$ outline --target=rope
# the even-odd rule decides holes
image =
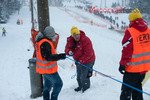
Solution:
[[[74,62],[79,64],[91,70],[96,72],[109,78],[115,81],[127,86],[135,90],[145,94],[149,96],[150,96],[150,94],[141,90],[130,85],[120,81],[114,78],[100,72],[85,65],[80,63],[81,62],[78,62],[70,58],[69,57],[70,56],[66,56],[66,58],[69,58],[68,59],[73,61]]]
[[[78,74],[76,72],[71,78],[71,79],[76,78],[74,77]]]

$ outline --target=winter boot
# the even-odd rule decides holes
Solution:
[[[78,87],[74,89],[76,92],[81,91],[81,89],[82,88]]]
[[[83,93],[88,89],[82,89],[82,93]]]

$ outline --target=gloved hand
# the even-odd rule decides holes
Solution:
[[[125,72],[125,68],[126,66],[120,64],[119,68],[119,72],[122,74],[126,73]]]
[[[61,59],[66,59],[66,53],[62,53],[58,55],[58,58]]]
[[[68,56],[73,56],[73,52],[71,51],[70,50],[68,54],[70,55]]]
[[[93,71],[88,71],[88,73],[87,78],[88,78],[92,77],[93,73]]]

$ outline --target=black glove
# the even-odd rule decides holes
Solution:
[[[88,78],[92,77],[93,73],[93,71],[88,71],[88,73],[87,78]]]
[[[125,72],[125,68],[126,66],[120,64],[119,68],[119,72],[122,74],[126,73]]]
[[[79,62],[77,60],[75,63],[76,66],[80,66]]]
[[[66,53],[62,53],[58,55],[58,58],[61,59],[66,59]]]

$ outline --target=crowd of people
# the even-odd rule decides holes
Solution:
[[[7,33],[5,27],[3,27],[2,30],[2,37],[7,35],[5,34]],[[17,25],[23,24],[23,20],[21,19],[22,20],[18,19],[17,20]]]
[[[71,30],[70,31],[70,35],[67,39],[67,42],[65,48],[64,53],[57,54],[56,51],[57,45],[59,38],[58,39],[59,34],[55,33],[55,29],[51,26],[47,26],[44,30],[43,32],[38,32],[35,39],[35,56],[37,60],[36,61],[36,72],[40,74],[42,74],[44,82],[43,93],[43,99],[46,100],[57,100],[63,85],[63,82],[59,74],[57,69],[58,69],[57,61],[66,59],[66,56],[72,56],[76,62],[77,79],[78,87],[75,88],[74,91],[77,92],[81,91],[81,93],[85,93],[85,91],[89,89],[91,84],[90,79],[93,73],[93,67],[96,59],[94,49],[91,42],[90,38],[86,36],[86,34],[83,30],[79,30],[78,27],[72,26]],[[119,72],[124,75],[123,76],[123,82],[132,86],[138,89],[142,90],[142,82],[145,76],[145,73],[150,70],[150,65],[149,67],[150,61],[149,62],[150,57],[150,53],[149,55],[150,49],[149,50],[150,44],[150,40],[149,38],[150,34],[150,30],[147,26],[147,23],[142,19],[142,15],[138,9],[134,9],[129,15],[128,19],[129,19],[130,23],[129,27],[125,32],[124,39],[123,37],[122,44],[123,47],[121,59],[119,63],[120,64],[119,68]],[[122,85],[120,99],[121,100],[134,100],[143,100],[143,95],[142,93],[127,86],[123,84]],[[50,89],[53,87],[53,90]]]

